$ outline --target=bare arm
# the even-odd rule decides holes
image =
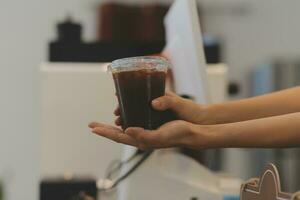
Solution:
[[[300,112],[300,87],[293,88],[265,95],[231,102],[212,105],[204,106],[202,107],[201,122],[205,124],[215,124],[236,122],[254,119],[286,114],[291,113]]]
[[[237,148],[244,147],[248,147],[252,148],[257,147],[263,148],[284,147],[300,147],[300,112],[289,114],[259,119],[240,122],[226,124],[212,125],[202,126],[204,125],[196,125],[193,130],[196,139],[193,141],[198,141],[199,144],[195,143],[190,145],[191,147],[196,148],[202,148],[200,147],[209,148],[222,148],[233,147]],[[204,144],[202,140],[204,139],[205,143]],[[206,140],[203,138],[207,138]]]

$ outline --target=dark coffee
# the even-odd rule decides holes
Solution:
[[[114,80],[119,103],[121,111],[122,127],[124,130],[129,127],[140,127],[151,130],[158,128],[161,125],[166,122],[167,112],[162,112],[156,111],[152,108],[151,103],[152,100],[165,94],[165,82],[166,74],[164,71],[160,71],[148,69],[139,69],[141,70],[123,71],[113,73]]]

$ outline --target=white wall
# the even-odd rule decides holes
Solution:
[[[230,67],[230,77],[241,82],[243,87],[243,95],[249,94],[248,79],[249,72],[253,67],[261,62],[267,61],[275,56],[286,57],[300,56],[300,51],[299,38],[300,32],[299,19],[300,15],[298,9],[300,5],[300,1],[296,0],[289,0],[285,1],[277,0],[253,0],[249,1],[233,0],[224,1],[222,0],[215,1],[203,0],[198,1],[203,2],[204,8],[208,8],[204,15],[206,31],[220,37],[224,42],[224,54],[225,61]],[[244,10],[246,12],[239,12],[238,7]]]
[[[54,37],[54,23],[64,17],[67,10],[76,15],[76,19],[83,21],[88,29],[86,34],[86,38],[93,38],[93,30],[92,28],[94,23],[91,3],[98,2],[91,0],[31,0],[21,1],[1,0],[0,13],[0,89],[1,93],[0,102],[0,177],[4,177],[6,186],[7,200],[29,199],[33,200],[37,199],[38,189],[38,166],[39,124],[39,102],[38,67],[39,63],[47,58],[47,42]]]

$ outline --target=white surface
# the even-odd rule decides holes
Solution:
[[[188,95],[194,98],[198,103],[208,103],[209,97],[207,90],[206,71],[206,65],[199,22],[199,18],[197,12],[196,0],[176,0],[172,5],[167,14],[164,21],[166,32],[166,39],[167,43],[164,51],[169,58],[172,64],[172,71],[174,79],[174,85],[176,93],[183,95]]]
[[[114,93],[115,90],[111,74],[106,72],[106,64],[83,64],[66,63],[62,64],[45,64],[41,66],[42,88],[42,123],[41,146],[41,177],[62,175],[65,172],[70,172],[76,175],[90,175],[95,178],[104,177],[108,164],[113,160],[120,159],[122,145],[117,144],[92,134],[87,126],[91,121],[98,121],[111,124],[114,120],[113,111],[117,105]]]
[[[136,200],[145,199],[143,200],[164,199],[169,199],[176,200],[189,199],[192,197],[198,197],[199,199],[214,200],[222,200],[224,194],[233,194],[237,195],[239,192],[241,180],[227,177],[226,179],[220,177],[204,167],[192,159],[181,154],[174,152],[171,150],[159,150],[154,153],[126,182],[130,182],[128,192],[126,195],[125,199]],[[224,181],[227,181],[231,187],[221,187]]]

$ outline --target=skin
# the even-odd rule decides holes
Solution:
[[[182,146],[195,149],[222,148],[232,147],[247,148],[253,148],[300,147],[300,87],[294,88],[262,96],[236,101],[225,103],[209,105],[200,105],[188,100],[182,98],[172,93],[169,93],[152,101],[152,107],[157,110],[162,111],[167,109],[171,109],[176,113],[179,120],[173,121],[165,124],[156,130],[150,131],[135,127],[131,127],[123,131],[119,128],[105,124],[94,122],[89,125],[93,133],[121,143],[137,147],[141,149],[158,148],[165,148],[169,147]],[[119,107],[114,112],[117,117],[115,122],[118,127],[121,124]]]

